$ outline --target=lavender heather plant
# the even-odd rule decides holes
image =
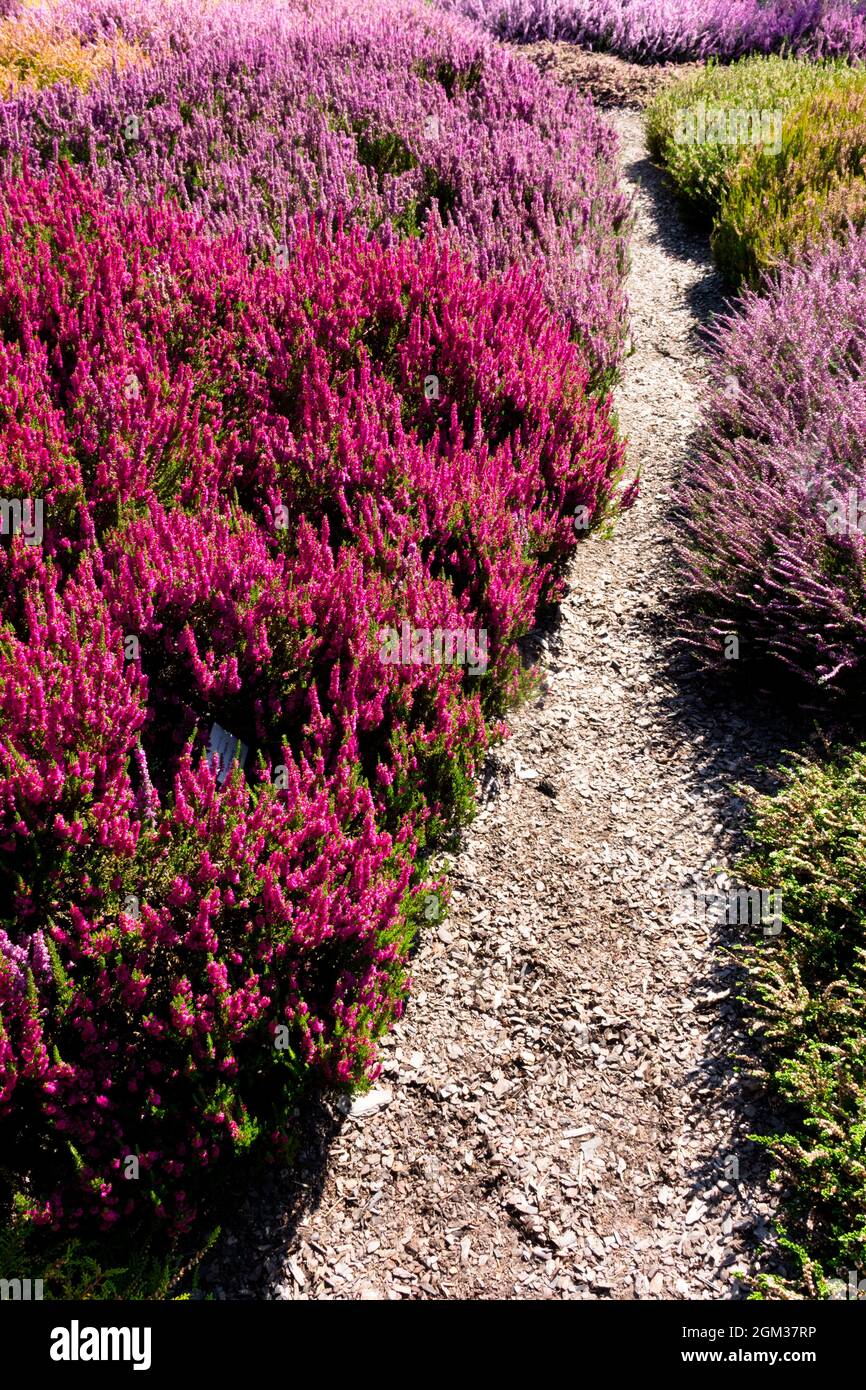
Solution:
[[[545,39],[564,40],[607,51],[638,61],[721,58],[730,59],[752,53],[789,52],[815,57],[866,57],[866,6],[862,0],[438,0],[443,7],[475,19],[501,38],[520,41]]]
[[[853,233],[841,243],[813,250],[763,287],[764,294],[746,292],[740,308],[715,328],[714,384],[703,441],[690,466],[681,495],[685,561],[696,611],[688,627],[689,640],[705,661],[722,663],[725,635],[739,634],[741,660],[796,677],[801,690],[829,696],[862,694],[866,670],[866,480],[866,389],[862,372],[866,355],[866,235]]]

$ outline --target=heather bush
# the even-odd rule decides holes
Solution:
[[[784,117],[818,89],[832,87],[842,92],[862,82],[857,70],[841,62],[809,62],[790,57],[770,56],[743,59],[726,66],[710,63],[706,68],[662,89],[646,112],[647,143],[652,157],[664,166],[684,204],[704,218],[718,214],[732,172],[750,150],[740,139],[727,139],[733,123],[726,121],[724,130],[716,133],[717,116],[732,113],[771,113],[773,117]],[[696,138],[698,115],[703,119],[705,139]]]
[[[175,43],[186,33],[188,42],[194,42],[216,7],[223,5],[226,0],[182,0],[182,5],[176,0],[0,0],[0,15],[49,29],[56,35],[75,36],[88,43],[116,39],[119,35],[152,49],[161,45]],[[292,6],[292,0],[267,0],[274,9]],[[247,0],[235,0],[236,5],[245,4]]]
[[[571,41],[589,48],[606,50],[637,61],[718,58],[731,59],[751,53],[767,53],[787,50],[813,57],[866,56],[866,9],[861,0],[438,0],[445,7],[475,19],[502,38],[521,41],[547,39]]]
[[[866,180],[863,161],[866,156],[866,73],[858,72],[856,77],[828,90],[819,89],[792,113],[783,125],[782,150],[774,157],[761,150],[748,151],[730,175],[713,235],[713,248],[718,264],[731,281],[757,285],[765,272],[811,245],[844,234],[849,227],[860,228],[866,221]]]
[[[548,84],[532,66],[499,50],[475,29],[421,5],[405,2],[396,7],[375,3],[358,15],[349,4],[336,4],[311,16],[269,5],[244,7],[243,22],[231,4],[200,12],[191,40],[185,13],[170,36],[149,43],[149,64],[110,75],[85,94],[67,85],[0,101],[0,157],[13,175],[61,159],[80,165],[109,192],[151,201],[162,189],[182,208],[195,210],[214,233],[240,229],[246,248],[264,260],[287,257],[310,211],[375,230],[384,243],[445,229],[483,277],[512,267],[540,269],[547,299],[585,349],[597,382],[610,381],[622,352],[625,309],[623,286],[628,210],[615,170],[615,136],[584,98]],[[138,22],[125,30],[130,41],[148,43]]]
[[[753,846],[743,871],[753,881],[772,883],[782,894],[784,925],[778,937],[751,943],[746,958],[750,968],[748,1002],[762,1054],[761,1077],[786,1104],[787,1126],[780,1132],[758,1138],[779,1166],[790,1198],[790,1247],[801,1256],[809,1296],[829,1293],[827,1279],[847,1281],[849,1270],[862,1270],[866,1256],[866,1030],[866,754],[860,748],[823,763],[799,760],[784,770],[782,788],[774,795],[754,798]]]
[[[862,369],[866,332],[866,243],[861,235],[814,253],[785,271],[763,297],[749,291],[743,298],[742,309],[717,325],[711,400],[703,438],[687,471],[681,496],[685,558],[695,611],[689,630],[696,650],[708,661],[721,660],[725,634],[739,634],[741,661],[755,661],[769,677],[774,670],[796,676],[801,692],[854,695],[862,688],[866,607],[864,589],[863,438],[866,416]]]
[[[694,610],[689,626],[691,642],[703,659],[723,665],[724,638],[737,633],[740,660],[770,678],[774,672],[795,677],[800,693],[855,696],[863,689],[866,650],[866,614],[863,438],[866,433],[866,398],[862,376],[866,339],[866,239],[860,234],[814,252],[783,270],[764,295],[746,292],[739,310],[717,323],[707,420],[699,448],[688,466],[681,497],[684,553]]]
[[[41,88],[63,80],[85,89],[100,75],[115,68],[119,70],[140,59],[141,55],[135,47],[118,36],[111,44],[105,40],[89,43],[85,42],[76,34],[65,34],[30,20],[7,19],[0,21],[0,97],[7,97],[23,84]]]
[[[647,131],[651,152],[666,168],[686,206],[712,221],[712,244],[716,260],[731,283],[757,286],[764,274],[810,245],[844,233],[850,225],[860,226],[864,213],[862,159],[866,81],[864,69],[837,62],[815,64],[791,59],[746,59],[727,68],[711,68],[660,93],[647,115]]]
[[[298,223],[286,267],[253,265],[239,235],[215,240],[167,201],[145,208],[114,199],[72,170],[0,185],[0,498],[40,492],[42,534],[3,537],[0,562],[0,1174],[38,1228],[83,1238],[95,1230],[191,1232],[218,1177],[239,1154],[292,1152],[292,1108],[311,1077],[360,1086],[377,1075],[376,1039],[404,1007],[409,940],[430,898],[426,854],[469,810],[476,761],[516,685],[515,643],[558,592],[578,506],[595,522],[613,510],[622,457],[606,405],[592,396],[585,357],[546,306],[542,275],[514,270],[482,280],[443,238],[383,243],[360,232]],[[480,666],[382,660],[381,633],[406,622],[418,630],[485,631],[490,659]],[[249,746],[245,767],[219,768],[206,750],[214,721]]]

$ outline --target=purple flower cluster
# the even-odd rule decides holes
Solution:
[[[0,542],[0,1146],[39,1223],[67,1231],[154,1218],[175,1233],[190,1228],[215,1169],[259,1140],[272,1155],[291,1137],[291,1106],[308,1074],[354,1083],[376,1075],[376,1039],[404,1006],[408,943],[426,900],[422,856],[444,826],[467,809],[476,759],[517,681],[515,642],[558,590],[578,507],[593,520],[611,510],[623,455],[606,405],[592,394],[585,356],[547,306],[542,275],[514,269],[482,280],[445,236],[392,240],[297,219],[286,265],[255,265],[238,234],[215,239],[165,199],[147,207],[112,197],[74,170],[0,184],[0,498],[39,497],[44,505],[41,544],[15,533]],[[486,631],[490,661],[480,675],[458,665],[382,663],[379,634],[408,622],[413,629]],[[250,757],[221,784],[206,753],[214,723],[246,743]]]
[[[704,439],[687,476],[682,497],[688,571],[699,615],[690,631],[693,643],[708,660],[722,660],[725,636],[739,634],[742,656],[793,674],[806,685],[837,694],[861,692],[866,670],[866,417],[866,234],[855,235],[811,252],[764,287],[764,294],[746,293],[740,309],[716,328],[713,392]]]
[[[862,0],[438,0],[443,7],[474,19],[501,38],[522,41],[548,39],[569,41],[639,61],[721,58],[730,60],[747,54],[785,51],[817,58],[866,56],[866,3]]]
[[[475,27],[410,0],[393,5],[373,0],[362,9],[340,0],[308,13],[272,3],[179,8],[140,3],[131,8],[104,0],[98,7],[62,6],[52,21],[87,28],[81,9],[90,15],[90,31],[104,35],[118,19],[127,37],[150,47],[149,62],[106,77],[85,93],[64,84],[0,101],[0,162],[11,175],[64,160],[80,165],[107,192],[151,201],[161,190],[218,234],[238,228],[249,251],[266,259],[288,254],[310,211],[373,230],[385,241],[447,229],[466,258],[483,276],[512,267],[540,268],[547,298],[588,354],[596,381],[610,380],[622,354],[626,306],[623,287],[629,211],[615,169],[615,136],[586,99],[547,83],[531,65],[502,51]]]

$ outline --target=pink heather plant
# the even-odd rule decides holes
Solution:
[[[0,1136],[6,1169],[29,1197],[34,1220],[64,1232],[156,1221],[174,1234],[189,1229],[218,1170],[255,1144],[274,1156],[292,1139],[291,1107],[310,1076],[353,1085],[377,1075],[376,1039],[404,1007],[408,946],[424,897],[423,853],[468,811],[476,759],[515,682],[515,643],[558,592],[577,505],[595,519],[610,511],[622,457],[606,404],[592,394],[585,356],[547,307],[540,273],[479,277],[445,238],[383,240],[299,219],[285,268],[252,264],[239,235],[215,240],[167,201],[145,208],[115,200],[74,171],[0,185],[0,490],[38,490],[46,502],[41,546],[14,535],[0,545]],[[487,631],[491,661],[481,675],[458,665],[382,664],[378,633],[406,621],[416,628]],[[215,721],[250,746],[249,760],[220,787],[204,753]]]
[[[150,47],[149,63],[106,76],[85,93],[65,84],[0,101],[0,159],[11,174],[65,160],[80,165],[107,191],[150,201],[162,190],[182,208],[195,210],[216,234],[239,229],[246,248],[262,259],[283,262],[306,231],[309,212],[372,230],[385,243],[447,228],[461,252],[484,276],[516,267],[539,270],[547,302],[557,310],[586,353],[595,381],[610,380],[622,355],[626,306],[623,287],[629,209],[615,170],[616,137],[585,99],[547,82],[531,65],[497,48],[476,28],[412,0],[335,3],[305,8],[266,3],[176,6],[61,6],[64,22],[83,31],[109,33],[113,15],[128,37]],[[154,15],[152,34],[143,20]]]
[[[722,58],[731,59],[749,54],[785,51],[817,58],[866,56],[866,4],[861,0],[438,0],[442,7],[478,21],[500,38],[523,41],[546,39],[565,40],[639,61]]]
[[[682,499],[686,562],[696,611],[689,628],[690,640],[705,660],[722,662],[726,634],[739,634],[741,663],[750,661],[765,674],[795,675],[802,691],[860,696],[866,672],[866,478],[863,444],[866,433],[866,392],[862,375],[866,352],[866,236],[861,234],[813,252],[785,270],[760,294],[745,294],[741,311],[721,323],[716,332],[715,383],[704,440],[686,479]]]

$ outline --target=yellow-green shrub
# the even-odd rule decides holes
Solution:
[[[776,155],[760,150],[746,152],[727,179],[713,233],[713,249],[721,269],[732,281],[756,284],[763,272],[790,258],[807,244],[841,235],[852,222],[857,229],[866,223],[866,178],[863,173],[866,156],[866,73],[859,73],[855,82],[815,92],[787,118],[783,125],[782,150]]]
[[[858,228],[866,221],[866,185],[863,166],[866,149],[866,67],[837,62],[813,64],[797,58],[750,58],[726,67],[708,66],[705,70],[665,89],[654,102],[647,115],[647,136],[651,154],[667,169],[683,202],[695,213],[712,220],[712,243],[718,265],[734,285],[757,284],[763,273],[799,252],[805,244],[840,235],[851,222]],[[756,144],[710,138],[683,140],[683,119],[700,109],[732,117],[757,112],[773,117],[778,143]]]
[[[114,65],[121,69],[141,59],[141,51],[121,38],[111,43],[104,41],[85,43],[77,36],[59,34],[41,24],[25,18],[0,21],[0,96],[6,98],[22,85],[45,87],[63,80],[86,90],[96,78]]]
[[[841,88],[856,78],[856,70],[840,62],[817,63],[773,55],[748,58],[723,67],[711,61],[705,68],[663,88],[654,99],[646,114],[647,141],[652,157],[665,166],[684,202],[694,211],[712,217],[719,209],[727,178],[745,153],[743,147],[710,142],[690,143],[677,140],[677,130],[684,116],[702,106],[708,111],[770,111],[783,116],[797,108],[815,90],[832,84]]]

